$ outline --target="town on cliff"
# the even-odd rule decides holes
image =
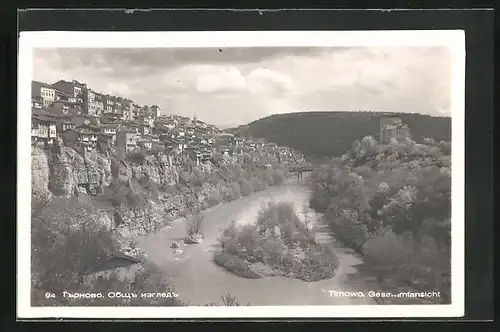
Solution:
[[[146,156],[152,154],[164,156],[170,166],[182,166],[187,160],[195,165],[210,163],[212,156],[217,153],[230,158],[242,153],[264,151],[275,155],[282,164],[296,165],[304,161],[303,155],[293,149],[257,138],[239,137],[197,119],[195,113],[192,118],[176,115],[164,115],[157,105],[141,106],[130,99],[94,91],[86,84],[75,80],[69,81],[61,80],[52,84],[32,80],[31,119],[31,128],[32,146],[50,150],[62,145],[73,149],[82,154],[94,151],[101,153],[125,154],[125,156],[141,155]]]

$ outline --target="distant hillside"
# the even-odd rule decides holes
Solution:
[[[380,118],[387,113],[377,112],[304,112],[300,113],[279,114],[260,119],[247,125],[231,129],[233,133],[240,135],[264,138],[270,141],[296,149],[309,156],[336,156],[341,154],[351,147],[353,142],[365,136],[370,135],[379,140]],[[414,114],[390,113],[392,115],[401,117],[402,121],[409,125],[412,137],[416,142],[421,142],[423,136],[439,140],[451,141],[451,117],[434,117],[426,115]]]

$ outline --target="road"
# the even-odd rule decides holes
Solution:
[[[298,185],[296,179],[288,179],[283,185],[265,190],[232,202],[222,204],[203,212],[204,218],[202,229],[204,236],[204,244],[182,246],[182,254],[174,254],[174,249],[170,248],[173,241],[185,238],[187,231],[184,218],[174,221],[172,225],[158,232],[142,238],[137,246],[148,255],[163,271],[179,295],[179,299],[192,305],[202,305],[212,302],[222,305],[220,297],[230,292],[241,304],[262,305],[335,305],[358,304],[375,304],[366,296],[362,298],[354,297],[330,296],[329,291],[347,292],[362,291],[367,295],[367,289],[362,285],[352,285],[347,275],[356,272],[354,265],[361,262],[355,253],[337,244],[325,226],[315,222],[318,242],[332,242],[340,261],[338,272],[334,278],[315,282],[308,282],[288,277],[267,277],[260,279],[247,279],[239,277],[218,266],[212,261],[213,251],[218,249],[218,237],[232,220],[242,223],[255,221],[262,204],[271,200],[292,202],[300,214],[309,198],[309,191],[306,185]],[[318,219],[314,213],[312,219]]]

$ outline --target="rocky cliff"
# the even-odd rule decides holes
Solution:
[[[228,201],[275,184],[279,184],[283,179],[283,172],[275,157],[267,155],[243,155],[236,157],[223,157],[218,165],[182,166],[171,166],[165,156],[148,156],[139,160],[117,160],[114,154],[94,152],[80,153],[57,142],[53,149],[47,150],[36,147],[32,149],[32,206],[44,205],[52,197],[57,197],[57,201],[78,198],[106,213],[112,221],[112,228],[123,237],[131,239],[154,231],[164,226],[173,219],[189,215],[197,210],[204,209],[224,201]],[[264,163],[272,168],[261,169]]]

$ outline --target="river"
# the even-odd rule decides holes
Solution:
[[[330,296],[329,291],[348,292],[358,291],[367,292],[366,287],[360,284],[354,285],[348,274],[356,273],[355,265],[361,263],[360,258],[353,252],[342,247],[320,222],[314,222],[320,218],[310,211],[319,242],[331,242],[335,247],[340,263],[336,276],[332,279],[315,282],[307,282],[293,278],[281,277],[267,277],[259,279],[248,279],[237,276],[215,264],[212,259],[214,250],[218,250],[218,237],[233,219],[239,223],[254,222],[262,205],[270,201],[285,201],[293,203],[298,213],[302,213],[304,206],[308,204],[310,192],[306,184],[299,185],[296,179],[287,179],[283,185],[271,188],[237,200],[219,205],[203,212],[204,218],[202,229],[204,240],[203,244],[181,246],[182,254],[175,253],[171,246],[172,242],[186,237],[187,231],[184,218],[174,221],[171,226],[141,239],[137,246],[148,255],[150,259],[160,267],[179,295],[179,299],[191,305],[203,305],[212,302],[222,304],[221,296],[231,293],[240,304],[262,305],[322,305],[373,304],[369,297]]]

